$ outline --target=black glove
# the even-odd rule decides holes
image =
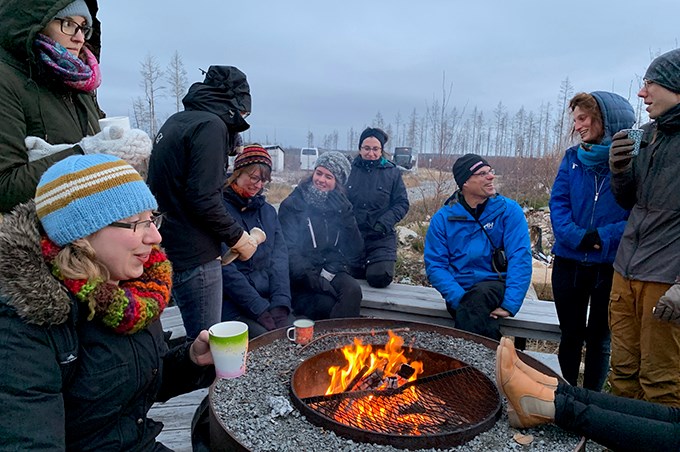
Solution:
[[[680,324],[680,284],[673,284],[658,301],[653,311],[653,316],[658,319],[661,320]]]
[[[346,214],[352,210],[352,204],[345,195],[337,190],[332,190],[327,197],[327,205],[331,211],[335,212],[342,215]]]
[[[386,226],[379,222],[376,222],[373,226],[372,230],[373,229],[376,232],[382,235],[386,235],[387,234],[387,230]]]
[[[589,251],[594,249],[598,249],[601,247],[602,243],[598,233],[596,229],[592,229],[587,231],[584,235],[580,243],[577,248],[584,251]],[[595,248],[596,244],[598,248]]]
[[[277,328],[285,327],[290,326],[288,320],[289,316],[289,312],[290,312],[288,308],[283,306],[278,306],[270,309],[269,311],[275,323]]]
[[[313,291],[319,293],[328,293],[334,296],[337,296],[337,293],[330,283],[327,279],[320,276],[320,273],[314,272],[308,272],[307,275],[307,280],[309,288]]]
[[[277,327],[275,322],[270,312],[265,310],[257,319],[257,322],[265,328],[270,331],[276,329]]]
[[[628,138],[627,132],[623,131],[619,131],[613,136],[609,154],[609,164],[611,172],[615,174],[627,171],[631,166],[633,157],[631,154],[634,148],[635,141]]]

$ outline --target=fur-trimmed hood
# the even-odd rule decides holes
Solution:
[[[52,275],[50,269],[42,257],[40,241],[39,225],[34,202],[30,201],[15,208],[10,214],[4,215],[0,221],[0,305],[10,306],[25,322],[38,325],[56,325],[66,321],[72,306],[72,301],[66,289],[59,280]]]

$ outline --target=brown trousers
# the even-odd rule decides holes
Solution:
[[[670,284],[630,280],[615,271],[609,305],[609,325],[611,332],[611,363],[612,369],[609,378],[613,394],[620,396],[680,407],[680,326],[655,319],[651,313],[657,302],[670,286]]]

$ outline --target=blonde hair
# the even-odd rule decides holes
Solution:
[[[80,280],[84,279],[90,281],[96,280],[107,281],[110,276],[108,269],[96,259],[96,255],[95,251],[87,239],[82,238],[68,244],[58,253],[55,259],[55,263],[59,269],[64,278]]]

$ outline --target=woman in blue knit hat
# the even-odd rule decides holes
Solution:
[[[382,129],[369,127],[362,132],[359,142],[359,154],[352,163],[352,170],[347,184],[348,196],[353,206],[358,225],[363,237],[365,247],[361,265],[353,270],[354,276],[366,280],[372,287],[383,288],[390,284],[394,276],[397,253],[397,240],[395,225],[407,214],[409,207],[407,192],[399,169],[385,157],[385,145],[389,138]]]
[[[168,450],[154,440],[163,427],[146,416],[153,403],[209,385],[215,377],[206,330],[194,341],[169,350],[158,318],[169,301],[171,285],[171,264],[159,246],[161,215],[155,212],[158,204],[139,174],[126,162],[110,155],[68,156],[50,167],[40,178],[34,200],[17,206],[0,224],[0,361],[4,364],[0,377],[0,404],[5,415],[0,418],[0,437],[4,446],[12,450]]]

